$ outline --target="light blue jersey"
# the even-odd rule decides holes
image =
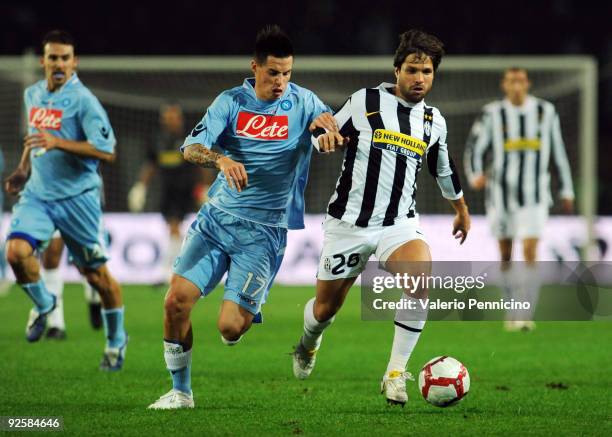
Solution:
[[[202,120],[186,139],[181,149],[193,144],[201,144],[207,148],[218,145],[228,157],[244,165],[248,176],[248,184],[240,193],[229,187],[225,178],[221,172],[209,192],[209,202],[202,207],[187,236],[174,266],[174,272],[195,284],[204,296],[210,293],[227,271],[224,300],[233,301],[255,315],[254,321],[260,321],[260,307],[265,301],[282,261],[286,244],[287,229],[303,229],[304,195],[311,152],[309,125],[319,115],[329,109],[311,92],[292,83],[278,100],[262,101],[256,97],[253,79],[246,79],[243,85],[224,92],[212,103]]]
[[[267,225],[293,229],[303,229],[304,194],[312,148],[309,141],[308,125],[321,113],[329,110],[314,93],[290,82],[285,92],[279,99],[271,101],[260,101],[255,94],[254,79],[246,79],[242,85],[223,92],[213,102],[202,119],[186,139],[181,149],[197,143],[209,148],[216,145],[222,149],[226,156],[244,165],[248,176],[248,185],[240,193],[230,187],[221,172],[209,192],[210,204],[237,217]]]
[[[60,89],[53,92],[48,91],[46,80],[39,81],[25,90],[24,101],[29,122],[28,133],[33,134],[43,129],[58,137],[74,141],[87,141],[102,152],[113,153],[116,140],[106,113],[96,97],[85,87],[75,73]],[[40,149],[33,149],[30,156],[32,169],[31,175],[25,187],[25,193],[43,200],[55,200],[69,198],[91,189],[100,187],[102,181],[97,171],[99,160],[92,158],[85,158],[55,148],[39,156]]]

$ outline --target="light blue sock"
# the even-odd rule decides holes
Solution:
[[[126,333],[124,327],[124,307],[108,309],[101,309],[102,316],[106,338],[107,338],[107,346],[113,348],[118,348],[124,345],[126,340]]]
[[[38,312],[43,313],[50,311],[53,305],[54,301],[53,295],[47,290],[44,283],[41,278],[38,282],[22,284],[19,284],[29,297],[31,298],[35,305]]]
[[[174,389],[191,395],[191,349],[185,352],[182,344],[172,341],[164,340],[164,356],[166,363],[166,365],[171,375]]]

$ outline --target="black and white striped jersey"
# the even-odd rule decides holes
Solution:
[[[449,157],[446,143],[447,131],[445,121],[437,108],[426,106],[424,101],[412,105],[394,95],[394,84],[384,83],[375,88],[361,89],[353,94],[335,115],[341,134],[351,139],[346,147],[342,171],[328,206],[328,214],[336,218],[361,227],[393,225],[398,217],[413,217],[416,212],[417,175],[426,159],[429,171],[435,176],[445,198],[454,200],[462,197],[463,193],[452,161]],[[318,148],[318,142],[313,135],[313,145]]]
[[[508,99],[493,102],[485,106],[481,115],[474,124],[467,142],[464,162],[468,178],[473,179],[483,174],[487,174],[486,205],[502,211],[513,211],[520,207],[540,204],[547,205],[551,204],[549,165],[551,154],[559,173],[561,198],[573,199],[574,195],[570,168],[561,133],[559,117],[552,103],[529,95],[522,106],[515,106]],[[485,166],[485,156],[490,152],[489,164]]]

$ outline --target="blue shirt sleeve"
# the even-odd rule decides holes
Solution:
[[[215,144],[222,133],[229,125],[230,121],[230,113],[232,98],[225,93],[221,93],[208,108],[202,120],[198,123],[187,137],[180,149],[182,151],[188,146],[194,144],[200,144],[209,149]]]
[[[320,114],[324,112],[328,112],[333,113],[333,111],[319,99],[317,95],[312,92],[309,92],[305,100],[305,108],[309,116],[308,125],[317,118]]]
[[[81,94],[80,116],[83,130],[88,142],[92,144],[96,149],[106,153],[113,153],[116,140],[114,133],[107,115],[104,109],[96,97],[92,94],[88,93]]]

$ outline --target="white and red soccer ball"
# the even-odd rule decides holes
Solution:
[[[470,386],[470,379],[469,374],[465,366],[460,362],[452,357],[444,356],[434,358],[426,363],[419,374],[419,389],[425,400],[433,405],[440,407],[445,407],[453,405],[463,398],[468,393]]]

